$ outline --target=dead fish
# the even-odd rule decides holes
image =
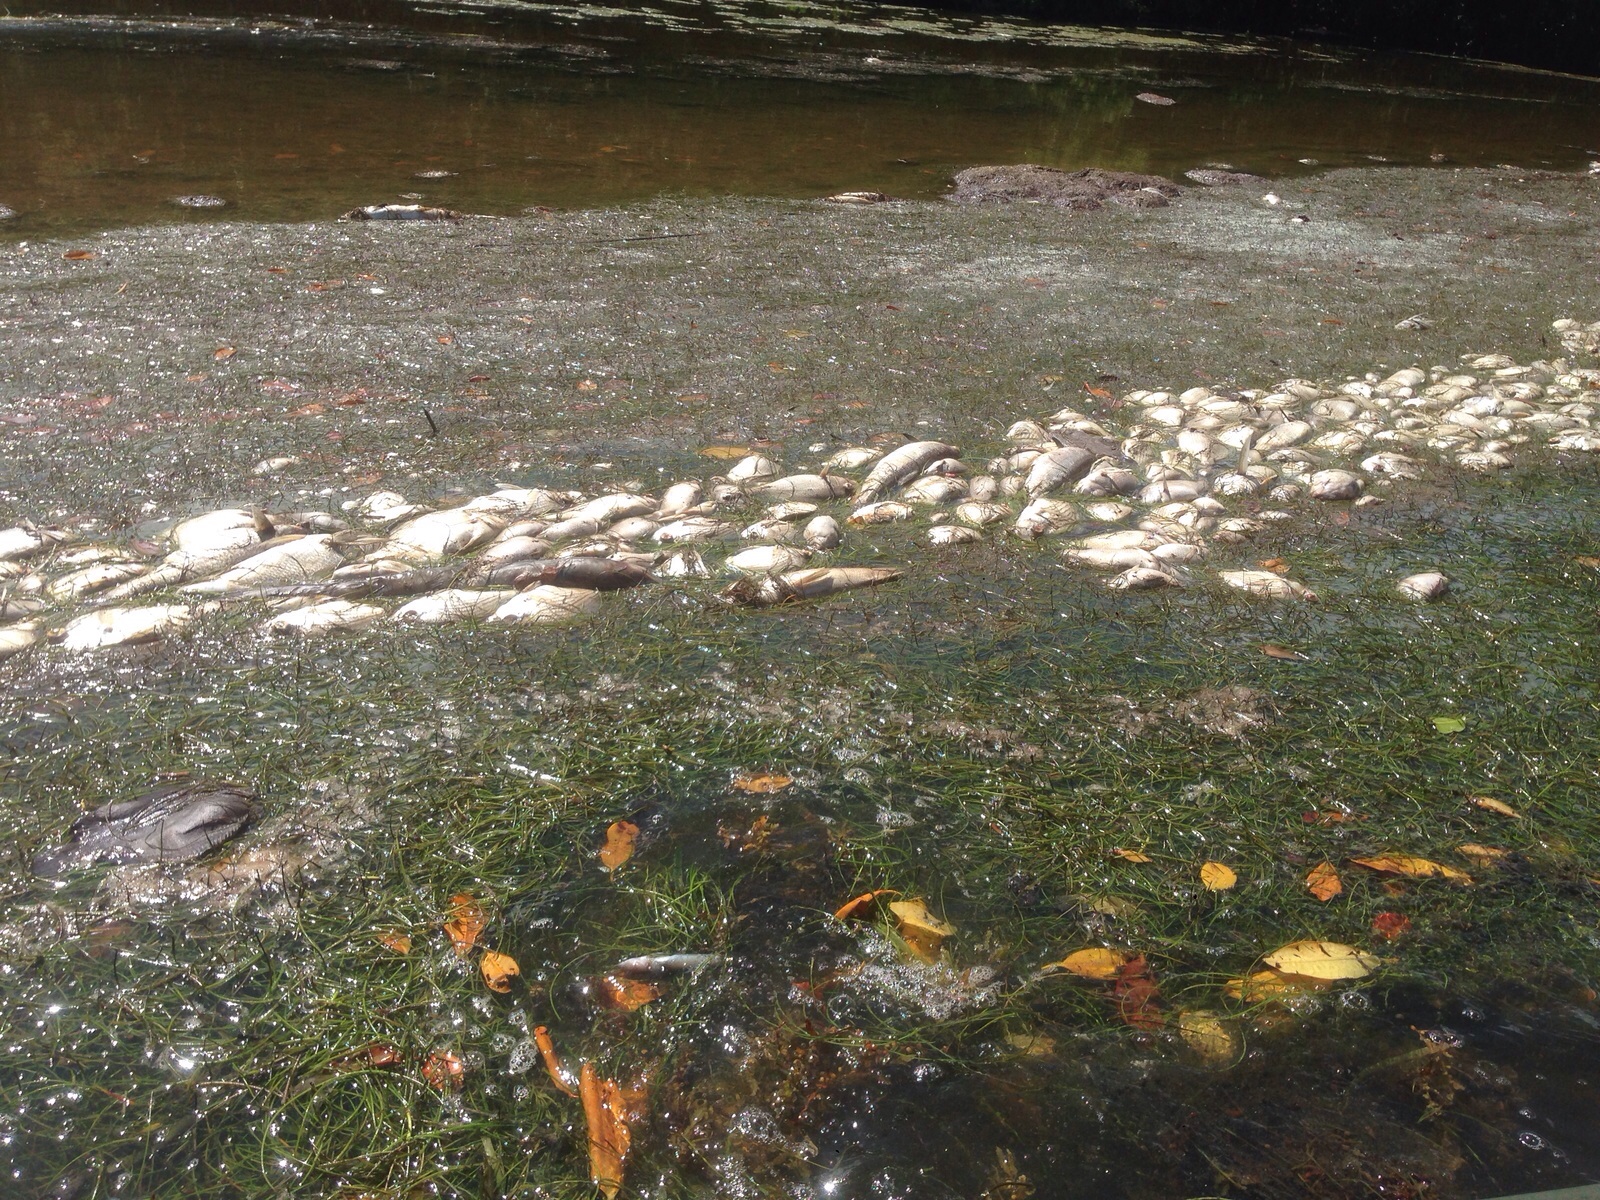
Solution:
[[[969,484],[968,493],[968,499],[973,502],[987,502],[995,500],[999,493],[999,482],[993,475],[981,475],[972,478]]]
[[[602,529],[628,517],[647,516],[657,511],[659,503],[650,497],[628,492],[618,492],[604,495],[572,506],[559,513],[561,521],[594,520]]]
[[[102,562],[74,570],[53,580],[46,589],[49,596],[59,603],[69,603],[145,574],[150,569],[148,563]]]
[[[264,546],[255,528],[234,529],[211,548],[173,551],[158,564],[143,574],[111,588],[99,598],[104,602],[118,602],[154,591],[208,578],[229,569],[263,550]]]
[[[273,536],[273,526],[260,510],[224,509],[211,511],[179,522],[168,532],[168,541],[175,550],[201,551],[236,544],[242,531],[251,531],[258,543]]]
[[[667,555],[660,560],[653,569],[655,576],[662,578],[709,578],[710,572],[699,552],[691,547],[686,546]]]
[[[1135,568],[1156,568],[1159,561],[1150,551],[1133,547],[1117,548],[1092,548],[1070,547],[1063,551],[1063,558],[1070,563],[1099,570],[1112,570],[1123,571]]]
[[[770,542],[782,544],[797,544],[801,539],[799,528],[791,522],[773,518],[769,518],[751,524],[740,531],[740,537],[745,540]]]
[[[1138,478],[1132,471],[1122,467],[1106,466],[1093,468],[1075,484],[1073,489],[1076,494],[1102,497],[1134,494],[1139,488]]]
[[[658,977],[674,973],[697,971],[709,966],[719,965],[726,960],[722,954],[702,953],[672,953],[638,956],[625,959],[613,966],[611,973],[635,977]]]
[[[382,552],[388,556],[425,560],[462,554],[492,539],[503,529],[506,523],[503,519],[470,511],[464,508],[429,513],[409,519],[392,530]]]
[[[43,635],[40,624],[36,622],[23,622],[0,629],[0,660],[27,649],[38,642]]]
[[[1230,586],[1247,592],[1252,595],[1269,598],[1292,598],[1315,600],[1316,594],[1303,584],[1267,571],[1255,570],[1218,571],[1219,578]]]
[[[1124,503],[1118,501],[1100,500],[1083,505],[1084,512],[1090,519],[1108,524],[1116,524],[1133,515],[1136,510]]]
[[[66,536],[63,532],[36,528],[23,525],[0,530],[0,561],[16,561],[31,557],[64,540]]]
[[[703,542],[719,540],[731,536],[735,531],[731,524],[706,517],[685,517],[662,526],[652,535],[652,540],[659,543]]]
[[[832,470],[856,470],[875,462],[882,457],[882,451],[867,447],[850,447],[833,454],[823,465]]]
[[[772,479],[778,475],[778,466],[763,455],[753,454],[741,459],[728,469],[726,477],[729,482],[744,483],[752,481]]]
[[[749,494],[763,500],[822,503],[850,496],[856,489],[853,481],[839,476],[812,474],[796,474],[772,480],[749,489]]]
[[[878,461],[860,488],[858,499],[863,504],[873,502],[884,492],[918,475],[930,463],[943,458],[960,458],[959,447],[936,441],[917,441],[898,447]]]
[[[908,502],[941,505],[963,499],[967,493],[967,486],[963,481],[949,477],[926,475],[913,480],[902,489],[901,499]]]
[[[665,491],[655,514],[658,519],[679,515],[699,505],[703,498],[703,490],[698,482],[686,481],[671,485]]]
[[[981,527],[997,523],[1011,516],[1013,511],[1008,505],[988,502],[968,501],[956,506],[954,513],[958,520],[970,525]]]
[[[549,624],[569,622],[598,614],[601,609],[601,594],[596,590],[540,585],[518,593],[487,618],[489,622],[500,624]]]
[[[340,220],[359,220],[453,222],[462,220],[465,214],[445,208],[424,206],[419,204],[385,204],[365,206],[348,211],[341,215]]]
[[[1144,530],[1116,530],[1080,538],[1073,545],[1086,549],[1118,549],[1131,547],[1151,551],[1167,543],[1168,539]]]
[[[569,500],[564,496],[544,488],[501,488],[485,496],[475,498],[462,506],[464,510],[498,516],[505,520],[512,521],[546,516],[567,506]]]
[[[185,585],[180,590],[191,594],[231,595],[257,588],[293,584],[326,579],[345,560],[334,546],[333,535],[320,534],[290,538],[273,544],[211,579]]]
[[[1097,458],[1094,452],[1076,445],[1068,445],[1055,448],[1040,456],[1029,468],[1025,483],[1025,489],[1030,497],[1038,498],[1076,483],[1086,475]]]
[[[719,594],[723,602],[760,607],[821,598],[844,591],[879,585],[901,577],[902,571],[890,568],[833,567],[794,571],[760,580],[749,578],[735,582]]]
[[[1017,517],[1014,528],[1020,536],[1031,539],[1072,529],[1082,522],[1082,514],[1075,504],[1068,501],[1039,497],[1030,502]]]
[[[1349,471],[1331,469],[1314,472],[1309,478],[1309,495],[1311,499],[1334,501],[1352,500],[1360,496],[1365,487],[1361,477]]]
[[[392,525],[427,512],[427,506],[410,503],[400,494],[390,491],[379,491],[362,500],[345,502],[341,507],[371,524],[381,526]]]
[[[548,540],[531,536],[520,536],[511,539],[497,540],[478,556],[475,563],[482,564],[514,562],[543,557],[549,553],[552,543]]]
[[[771,505],[765,511],[769,519],[787,521],[799,516],[811,516],[817,512],[818,505],[810,502],[789,501]]]
[[[547,526],[542,535],[544,539],[552,543],[559,543],[574,538],[585,538],[601,533],[609,523],[602,518],[591,516],[581,516],[574,518],[564,518]]]
[[[1106,582],[1107,587],[1116,590],[1139,591],[1166,588],[1183,588],[1183,583],[1177,577],[1156,567],[1144,566],[1133,566]]]
[[[279,614],[263,624],[263,630],[270,634],[293,633],[309,636],[360,629],[382,618],[386,613],[379,606],[358,604],[347,600],[329,600]]]
[[[538,584],[555,586],[560,588],[607,592],[630,589],[652,581],[651,570],[640,563],[612,558],[574,557],[555,561],[542,569],[538,577]]]
[[[847,518],[848,524],[859,525],[881,524],[910,519],[916,514],[908,505],[895,501],[880,501],[861,506],[852,511]]]
[[[737,573],[766,574],[795,570],[803,567],[811,554],[810,550],[774,544],[769,544],[750,548],[730,556],[723,564],[724,571]]]
[[[160,786],[130,801],[108,804],[81,816],[71,827],[69,844],[37,854],[31,867],[37,876],[54,877],[101,862],[124,863],[137,861],[170,862],[196,858],[245,830],[257,816],[255,792],[244,785],[196,780]]]
[[[803,539],[810,548],[817,551],[823,551],[835,548],[842,542],[843,532],[837,521],[832,516],[820,515],[808,522],[802,533]]]
[[[606,535],[620,542],[626,543],[651,537],[660,526],[660,522],[644,517],[628,517],[617,522],[606,530]]]
[[[0,593],[0,622],[14,621],[33,616],[42,611],[46,606],[44,601],[33,597],[11,597]]]
[[[1396,585],[1398,591],[1407,597],[1422,601],[1430,601],[1438,599],[1448,591],[1451,581],[1441,572],[1425,572],[1401,578]]]
[[[936,546],[970,544],[982,541],[984,536],[980,530],[967,525],[938,525],[930,527],[926,536],[929,545]]]
[[[197,615],[215,610],[215,605],[183,605],[179,604],[131,608],[108,608],[85,614],[69,622],[58,634],[62,648],[71,652],[87,652],[122,645],[137,644],[155,640],[183,628]]]
[[[516,594],[511,589],[483,590],[461,589],[447,589],[414,599],[394,612],[391,617],[394,622],[420,624],[437,624],[484,619],[496,611]]]

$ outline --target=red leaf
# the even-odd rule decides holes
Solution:
[[[1409,930],[1411,926],[1409,918],[1399,913],[1391,911],[1380,911],[1373,919],[1372,928],[1375,933],[1387,940],[1394,940]]]
[[[1135,956],[1118,968],[1112,988],[1112,994],[1120,1018],[1130,1026],[1141,1029],[1157,1029],[1164,1024],[1159,1005],[1160,993],[1151,973],[1146,958],[1141,954]]]

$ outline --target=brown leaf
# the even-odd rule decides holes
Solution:
[[[63,253],[62,258],[69,261],[83,261],[93,259],[97,257],[96,253],[88,250],[80,249],[72,249]]]
[[[229,346],[225,346],[215,350],[213,355],[214,359],[219,360],[230,358],[236,354],[236,348]]]
[[[753,794],[771,794],[788,788],[793,782],[792,778],[784,775],[763,773],[750,773],[736,776],[732,781],[732,785],[736,790]]]
[[[900,893],[892,889],[876,889],[859,895],[848,901],[833,913],[837,920],[848,920],[857,916],[880,896],[887,895],[899,895]]]
[[[556,1053],[547,1027],[542,1025],[535,1028],[533,1034],[534,1040],[548,1075],[552,1082],[559,1090],[575,1098],[580,1094],[570,1081],[570,1074],[564,1067]]]
[[[1290,661],[1309,661],[1308,656],[1302,653],[1280,645],[1270,643],[1261,645],[1260,650],[1268,656],[1275,659]]]
[[[381,945],[394,952],[401,955],[409,954],[412,947],[412,940],[409,934],[397,931],[390,931],[379,934],[378,939]]]
[[[1510,850],[1473,843],[1465,843],[1457,846],[1457,851],[1470,859],[1480,867],[1490,867],[1496,865],[1509,856]]]
[[[1269,558],[1258,563],[1259,568],[1280,575],[1287,574],[1291,567],[1283,558]]]
[[[439,344],[444,345],[450,345],[454,343],[454,338],[450,335],[438,335],[436,339]]]
[[[1577,556],[1572,560],[1575,564],[1594,569],[1600,569],[1600,557],[1590,556]]]
[[[586,379],[578,382],[576,386],[578,390],[588,392],[598,390],[599,385],[594,380]]]
[[[1326,317],[1328,318],[1323,318],[1321,323],[1336,326],[1341,326],[1345,324],[1343,320],[1332,317]]]
[[[493,951],[486,951],[480,961],[480,969],[486,985],[489,989],[498,993],[508,993],[511,989],[511,978],[520,975],[520,968],[514,958],[501,952]]]
[[[625,1161],[631,1146],[631,1135],[627,1121],[629,1105],[626,1095],[616,1081],[601,1079],[590,1062],[583,1062],[580,1073],[579,1090],[587,1124],[591,1178],[607,1200],[614,1200],[621,1188]]]
[[[321,415],[326,412],[326,406],[319,402],[313,402],[286,412],[286,416],[299,417]]]
[[[357,1051],[334,1060],[330,1064],[331,1069],[340,1073],[375,1067],[382,1067],[395,1065],[403,1061],[403,1055],[391,1045],[375,1042]]]
[[[1201,865],[1199,876],[1204,887],[1212,891],[1224,891],[1233,888],[1237,882],[1237,874],[1229,867],[1217,861],[1209,861]]]
[[[1113,393],[1107,389],[1090,385],[1086,382],[1082,384],[1086,393],[1099,399],[1106,400],[1110,400],[1114,399]]]
[[[598,978],[595,988],[596,999],[605,1007],[621,1011],[632,1012],[660,997],[661,990],[658,984],[642,979],[610,974]]]
[[[1144,956],[1140,954],[1133,957],[1117,969],[1112,990],[1112,995],[1120,1018],[1129,1025],[1141,1029],[1157,1029],[1165,1023],[1160,1010],[1160,993]]]
[[[1520,814],[1508,804],[1495,798],[1486,796],[1469,796],[1469,803],[1478,808],[1504,816],[1512,818],[1520,818]]]
[[[458,957],[466,957],[487,925],[485,913],[477,899],[471,893],[460,893],[450,897],[448,914],[443,927],[453,944]]]
[[[1400,875],[1409,878],[1444,878],[1469,885],[1472,881],[1469,875],[1457,869],[1412,855],[1390,853],[1363,858],[1352,858],[1351,862],[1382,874]]]
[[[1343,884],[1336,869],[1330,862],[1322,862],[1313,868],[1308,874],[1305,881],[1307,888],[1316,899],[1325,902],[1332,900],[1343,892]]]
[[[436,1051],[431,1054],[422,1067],[422,1073],[425,1080],[438,1091],[454,1091],[460,1087],[466,1070],[465,1065],[457,1055],[449,1051]]]
[[[604,869],[613,872],[632,857],[640,831],[637,825],[629,821],[622,820],[613,823],[607,828],[605,842],[597,854]]]
[[[1411,928],[1411,920],[1402,914],[1391,911],[1382,911],[1375,915],[1372,924],[1373,932],[1386,940],[1395,940]]]

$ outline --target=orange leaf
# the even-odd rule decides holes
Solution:
[[[487,925],[487,920],[481,905],[471,893],[461,893],[450,897],[448,915],[443,927],[453,943],[458,957],[466,957]]]
[[[576,385],[577,389],[581,391],[594,391],[598,390],[599,385],[591,379],[585,379]]]
[[[1275,644],[1263,644],[1260,648],[1262,652],[1271,658],[1290,661],[1308,661],[1308,656],[1297,651]]]
[[[1382,911],[1375,915],[1371,926],[1375,933],[1387,940],[1394,940],[1409,930],[1411,926],[1410,919],[1402,914],[1391,911]]]
[[[1150,857],[1137,851],[1123,848],[1116,848],[1111,851],[1112,856],[1117,857],[1136,864],[1148,863],[1152,861]]]
[[[1289,571],[1290,567],[1286,560],[1279,558],[1271,558],[1260,561],[1258,565],[1261,569],[1281,575],[1285,574]]]
[[[320,415],[326,412],[326,406],[319,402],[313,402],[287,412],[286,416],[297,417]]]
[[[659,986],[646,980],[614,975],[606,975],[599,978],[596,985],[597,999],[607,1008],[631,1012],[659,998],[661,991]]]
[[[626,862],[633,854],[640,831],[638,826],[630,821],[622,820],[613,823],[607,828],[605,842],[598,854],[602,866],[609,871],[614,871]]]
[[[1115,978],[1119,970],[1136,957],[1130,952],[1104,947],[1090,947],[1073,952],[1057,962],[1046,964],[1047,968],[1053,967],[1086,979],[1099,980],[1109,980]]]
[[[450,345],[455,341],[451,335],[438,335],[436,339],[439,344],[444,345]]]
[[[1113,393],[1107,389],[1099,387],[1093,386],[1085,382],[1082,385],[1086,393],[1097,398],[1105,400],[1110,400],[1114,398]]]
[[[621,1187],[625,1160],[631,1145],[631,1135],[627,1123],[627,1099],[616,1081],[600,1079],[589,1061],[581,1066],[579,1088],[588,1131],[591,1178],[608,1200],[614,1200]]]
[[[1321,323],[1329,325],[1340,326],[1346,324],[1343,320],[1331,317],[1323,318]]]
[[[83,261],[93,259],[98,256],[94,252],[82,249],[72,249],[63,253],[63,259],[71,261]]]
[[[1590,556],[1577,556],[1573,559],[1573,563],[1583,566],[1596,569],[1600,569],[1600,557]]]
[[[1143,1029],[1157,1029],[1165,1022],[1159,1007],[1160,993],[1144,956],[1140,954],[1133,957],[1117,969],[1112,993],[1120,1018],[1132,1027]]]
[[[459,1057],[450,1051],[436,1051],[431,1054],[422,1067],[422,1074],[426,1081],[438,1091],[452,1091],[459,1088],[466,1069],[465,1065]]]
[[[737,775],[732,781],[732,786],[742,792],[756,794],[771,794],[785,789],[793,783],[792,778],[784,775],[760,773]]]
[[[378,939],[381,945],[400,955],[408,955],[412,947],[412,938],[407,934],[396,931],[389,931],[379,935]]]
[[[236,348],[229,346],[216,349],[213,355],[214,359],[219,360],[230,358],[236,354]]]
[[[329,1065],[336,1072],[346,1072],[371,1067],[393,1066],[404,1060],[402,1054],[393,1047],[383,1043],[374,1042],[354,1053],[333,1060]]]
[[[1327,902],[1341,894],[1344,889],[1336,868],[1330,863],[1324,862],[1319,864],[1308,873],[1305,882],[1308,889],[1314,897],[1320,901]]]
[[[577,1097],[579,1093],[569,1081],[570,1076],[557,1056],[547,1027],[542,1025],[535,1028],[533,1034],[534,1040],[548,1075],[553,1083],[559,1090],[572,1097]]]
[[[880,896],[901,894],[893,889],[876,889],[859,895],[842,905],[834,914],[835,918],[839,920],[848,920],[858,915]]]
[[[1204,887],[1212,891],[1224,891],[1233,888],[1237,882],[1237,875],[1231,868],[1220,862],[1208,861],[1201,866],[1199,876]]]
[[[520,975],[520,968],[513,957],[496,951],[486,951],[480,961],[480,970],[489,989],[498,993],[508,993],[511,989],[511,978]]]

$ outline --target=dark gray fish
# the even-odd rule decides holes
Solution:
[[[283,598],[317,596],[338,599],[360,599],[374,597],[405,597],[425,594],[455,585],[462,573],[461,567],[449,566],[408,571],[383,573],[348,579],[262,587],[245,594],[249,598]]]
[[[32,869],[36,875],[53,877],[100,862],[179,861],[197,857],[242,832],[256,819],[255,792],[240,784],[195,780],[160,786],[132,800],[108,804],[83,815],[71,827],[69,844],[36,855]]]
[[[562,587],[586,589],[603,592],[630,589],[653,579],[649,569],[638,563],[624,560],[588,557],[574,557],[556,561],[542,571],[537,583]]]
[[[433,221],[459,221],[464,215],[453,210],[416,204],[402,205],[391,204],[366,206],[342,214],[341,220]]]

